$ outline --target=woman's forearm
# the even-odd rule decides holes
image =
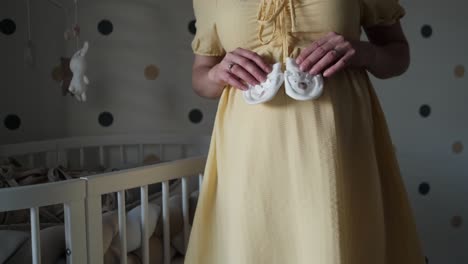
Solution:
[[[373,44],[369,42],[363,42],[364,50],[369,53],[368,58],[368,62],[365,68],[373,75],[377,78],[381,79],[385,79],[401,75],[408,69],[410,61],[410,56],[409,47],[406,42],[392,42],[385,45],[380,46]]]
[[[192,85],[194,90],[196,94],[202,97],[210,99],[216,99],[220,97],[224,88],[224,84],[220,84],[213,81],[210,77],[210,71],[217,66],[210,67],[212,66],[199,66],[194,68],[192,72]]]

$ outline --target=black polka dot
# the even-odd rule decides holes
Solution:
[[[431,109],[429,105],[422,105],[419,110],[420,115],[423,117],[428,117],[430,115],[431,111]]]
[[[113,115],[111,113],[107,112],[102,112],[99,116],[98,120],[100,125],[104,127],[108,127],[112,125],[114,120]]]
[[[421,29],[421,33],[424,38],[428,38],[432,36],[433,31],[431,26],[429,25],[423,25]]]
[[[462,225],[463,224],[463,220],[461,216],[454,216],[451,220],[451,224],[453,228],[460,228]]]
[[[4,120],[4,125],[7,129],[12,130],[17,130],[21,125],[21,119],[16,115],[12,114],[7,116],[6,117]]]
[[[189,114],[189,118],[192,123],[200,123],[202,121],[203,117],[203,116],[202,112],[198,109],[192,109]]]
[[[419,185],[419,191],[421,195],[427,195],[429,193],[430,189],[430,185],[428,183],[424,182]]]
[[[112,33],[113,31],[113,23],[108,20],[101,20],[98,24],[98,30],[101,34],[106,35],[108,35]]]
[[[196,33],[196,20],[193,20],[189,22],[188,29],[191,34],[195,35]]]
[[[0,21],[0,30],[3,34],[8,35],[12,35],[16,30],[16,25],[14,21],[10,19],[2,19],[4,20]]]

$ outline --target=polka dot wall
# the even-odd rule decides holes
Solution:
[[[60,110],[50,116],[59,115],[63,122],[46,126],[50,130],[55,129],[60,133],[44,133],[41,138],[94,135],[190,131],[201,134],[209,134],[212,128],[217,102],[197,97],[191,88],[191,69],[192,55],[190,43],[196,30],[191,3],[183,6],[166,3],[155,3],[140,5],[146,1],[131,3],[127,1],[93,1],[81,0],[78,9],[81,40],[88,40],[90,44],[88,59],[88,77],[92,81],[87,94],[88,102],[84,104],[79,103],[67,93],[66,86],[61,87],[62,83],[67,83],[72,76],[67,67],[69,59],[76,49],[74,40],[67,41],[63,38],[65,27],[72,25],[73,17],[67,17],[49,5],[34,5],[32,12],[36,18],[57,16],[57,22],[61,22],[61,28],[52,32],[42,29],[33,28],[34,42],[41,41],[45,43],[49,37],[62,46],[54,52],[49,48],[43,48],[47,53],[48,63],[39,63],[37,69],[25,70],[29,74],[37,75],[40,70],[40,91],[46,90],[48,94],[36,103],[40,110],[49,107],[48,113],[60,106]],[[0,143],[11,143],[39,139],[31,135],[45,126],[38,121],[33,124],[24,120],[36,120],[32,117],[39,111],[31,109],[30,104],[22,101],[22,96],[28,94],[26,85],[21,84],[24,90],[16,94],[16,107],[25,110],[23,115],[10,107],[6,107],[0,118],[14,130],[5,126],[1,128],[7,136],[0,139]],[[1,37],[11,42],[11,49],[26,41],[26,14],[22,5],[12,0],[6,0],[7,9],[1,10],[0,22]],[[22,66],[23,48],[16,48],[16,56],[10,55],[9,61],[18,60],[16,69],[7,69],[8,65],[2,65],[7,72],[26,72]],[[18,78],[11,78],[9,83],[18,85],[18,80],[22,77],[17,74]],[[68,8],[73,8],[71,3],[63,3]]]
[[[3,0],[0,5],[0,77],[1,81],[0,88],[2,92],[0,99],[0,144],[60,137],[64,135],[67,129],[65,125],[66,115],[66,103],[61,96],[57,96],[58,89],[54,89],[57,83],[51,77],[51,70],[64,50],[63,29],[64,13],[53,6],[39,4],[43,1],[31,1],[31,36],[35,63],[34,68],[27,64],[25,60],[27,37],[27,21],[25,1]],[[60,78],[60,73],[55,71],[56,78]]]
[[[468,63],[468,55],[466,49],[468,45],[468,38],[460,25],[468,25],[468,18],[458,10],[463,10],[468,6],[460,1],[431,1],[423,3],[406,0],[399,0],[406,9],[407,15],[402,22],[411,46],[411,64],[406,74],[397,78],[386,80],[372,79],[386,116],[401,167],[401,171],[409,195],[423,243],[423,247],[428,263],[468,263],[468,253],[465,248],[468,243],[468,230],[466,223],[468,216],[468,196],[466,191],[468,184],[468,157],[465,147],[468,141],[468,123],[463,120],[468,111],[466,100],[468,96],[468,81],[465,75],[465,68]]]
[[[193,93],[191,87],[191,71],[192,55],[190,43],[196,30],[196,22],[193,16],[191,2],[157,1],[137,0],[133,1],[81,0],[79,12],[81,39],[90,41],[88,60],[88,76],[91,82],[88,92],[88,102],[80,103],[64,93],[60,84],[71,76],[62,66],[76,49],[73,41],[64,41],[64,28],[74,20],[52,5],[32,1],[33,40],[37,62],[35,68],[26,68],[23,61],[26,38],[26,13],[22,1],[4,0],[0,11],[0,71],[5,91],[0,98],[0,144],[73,136],[144,133],[190,132],[205,135],[211,133],[217,102],[200,98]],[[456,0],[420,2],[401,0],[408,13],[402,23],[411,45],[412,63],[406,74],[389,80],[372,80],[386,115],[406,187],[413,207],[428,263],[468,263],[468,253],[464,248],[468,241],[468,196],[466,190],[468,183],[468,158],[465,146],[468,141],[468,124],[463,121],[468,112],[468,83],[466,75],[468,38],[463,29],[468,19],[460,10],[465,10],[468,5]]]
[[[88,18],[81,20],[82,39],[90,39],[90,54],[88,58],[88,64],[91,70],[87,73],[92,83],[89,90],[89,103],[80,104],[70,99],[67,105],[69,112],[80,113],[75,115],[69,115],[69,125],[78,134],[92,134],[149,133],[187,131],[195,133],[207,134],[211,132],[217,101],[199,98],[191,89],[191,69],[192,55],[190,44],[196,29],[191,4],[182,7],[168,3],[153,3],[145,6],[125,1],[110,2],[102,1],[83,1],[80,6],[80,14],[86,13]],[[95,116],[94,121],[99,114],[98,123],[92,123],[82,116]],[[101,121],[104,116],[114,121],[105,126]],[[52,75],[61,76],[56,68],[51,68]],[[135,16],[121,15],[121,10],[128,14],[139,14]]]

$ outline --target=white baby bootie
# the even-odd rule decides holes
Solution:
[[[323,90],[323,78],[320,74],[312,75],[306,72],[302,72],[299,68],[294,59],[288,57],[286,61],[286,70],[284,74],[285,90],[287,95],[296,100],[307,100],[314,99],[318,97],[322,94]]]
[[[281,70],[281,63],[280,62],[273,64],[273,70],[267,75],[267,80],[259,84],[254,86],[248,84],[249,90],[243,91],[243,95],[245,100],[248,104],[258,104],[266,102],[270,100],[274,97],[281,86],[284,80],[283,74]]]

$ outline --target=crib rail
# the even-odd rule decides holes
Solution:
[[[162,183],[162,210],[163,232],[164,264],[170,264],[170,232],[168,207],[169,189],[169,180],[181,178],[183,187],[186,183],[187,177],[199,176],[204,169],[206,157],[197,157],[143,167],[101,174],[93,177],[82,178],[87,181],[87,197],[86,202],[87,214],[87,232],[89,252],[88,253],[88,263],[98,264],[103,263],[102,232],[101,198],[103,194],[117,192],[119,197],[118,202],[121,254],[126,255],[125,205],[124,190],[139,187],[141,195],[141,221],[142,239],[141,244],[143,263],[149,264],[149,252],[148,247],[149,243],[148,224],[148,184]],[[182,203],[184,223],[185,245],[186,247],[188,236],[188,201],[187,188],[182,187]],[[120,263],[126,263],[126,258],[122,257]]]
[[[98,163],[103,167],[108,167],[106,160],[109,156],[110,152],[109,148],[118,148],[118,164],[125,167],[127,164],[128,147],[132,147],[137,149],[136,159],[133,165],[138,166],[143,162],[145,150],[152,147],[158,147],[159,157],[165,156],[165,148],[172,146],[178,146],[183,150],[178,157],[168,157],[170,160],[175,159],[184,158],[188,156],[200,155],[206,153],[207,149],[203,149],[209,145],[210,136],[201,136],[174,134],[163,134],[147,135],[143,134],[141,135],[118,135],[98,136],[76,137],[13,144],[0,146],[0,157],[13,157],[26,156],[25,165],[30,168],[41,166],[54,167],[60,165],[66,165],[71,160],[80,165],[76,168],[86,168],[86,151],[96,147]],[[77,162],[69,156],[69,151],[77,150],[78,156]],[[192,147],[197,150],[197,153],[188,155],[186,151]],[[46,155],[42,159],[46,161],[44,165],[38,158],[38,154]]]
[[[4,145],[0,146],[0,156],[10,156],[28,154],[42,152],[62,150],[67,149],[89,147],[97,146],[124,145],[153,144],[192,144],[197,143],[206,147],[211,137],[207,136],[181,135],[179,134],[157,134],[149,135],[143,134],[141,135],[114,135],[98,136],[76,137],[57,139],[32,142],[21,143]]]
[[[34,264],[41,264],[41,259],[39,223],[39,208],[45,206],[57,204],[64,204],[65,226],[65,237],[68,257],[66,263],[85,263],[86,259],[87,251],[85,229],[85,209],[86,181],[77,179],[64,182],[60,182],[27,186],[2,189],[0,192],[0,212],[24,209],[30,209],[31,217],[31,246],[33,261]]]
[[[97,158],[102,166],[109,157],[103,149],[110,146],[118,147],[119,151],[118,159],[120,163],[125,165],[128,154],[127,146],[137,146],[138,166],[142,164],[143,154],[147,148],[159,147],[158,155],[164,163],[110,172],[77,179],[37,185],[0,189],[0,212],[24,209],[29,209],[31,213],[31,235],[33,259],[32,263],[36,264],[41,263],[39,219],[39,207],[55,204],[64,204],[65,234],[67,250],[67,263],[85,263],[98,264],[103,263],[103,255],[102,196],[109,193],[117,193],[118,202],[119,228],[121,256],[121,263],[127,263],[125,195],[126,190],[140,187],[141,209],[141,223],[142,237],[141,246],[143,263],[149,263],[148,200],[148,185],[162,183],[162,211],[164,264],[170,264],[170,234],[168,201],[169,197],[169,181],[175,179],[181,179],[184,242],[186,248],[189,236],[189,226],[188,183],[190,178],[198,176],[198,186],[202,185],[202,174],[206,160],[205,156],[186,159],[189,154],[185,151],[191,146],[195,147],[197,155],[201,155],[206,152],[205,148],[209,145],[209,137],[173,135],[116,135],[103,137],[84,137],[60,139],[0,146],[0,157],[26,156],[30,167],[37,166],[39,161],[35,159],[38,153],[46,153],[46,163],[39,166],[56,166],[62,161],[67,161],[72,157],[67,157],[67,151],[71,149],[79,150],[79,167],[83,169],[87,155],[85,149],[91,147],[97,148],[98,152]],[[178,155],[166,156],[171,147],[183,149]]]
[[[57,204],[64,204],[65,210],[65,231],[67,251],[67,263],[87,263],[98,264],[103,263],[103,254],[102,209],[101,198],[103,194],[118,192],[119,229],[121,249],[121,263],[126,263],[126,233],[125,190],[139,187],[141,194],[141,224],[142,236],[141,247],[144,264],[149,263],[148,203],[148,185],[156,183],[162,183],[162,210],[163,234],[164,264],[170,264],[170,231],[168,201],[169,197],[169,181],[173,179],[182,179],[182,208],[184,224],[184,240],[186,248],[188,242],[189,228],[189,213],[187,181],[189,177],[198,176],[200,186],[202,182],[202,175],[207,157],[191,158],[97,175],[74,180],[4,189],[0,190],[0,211],[9,211],[29,208],[31,212],[31,232],[33,264],[41,264],[39,221],[39,207]]]

